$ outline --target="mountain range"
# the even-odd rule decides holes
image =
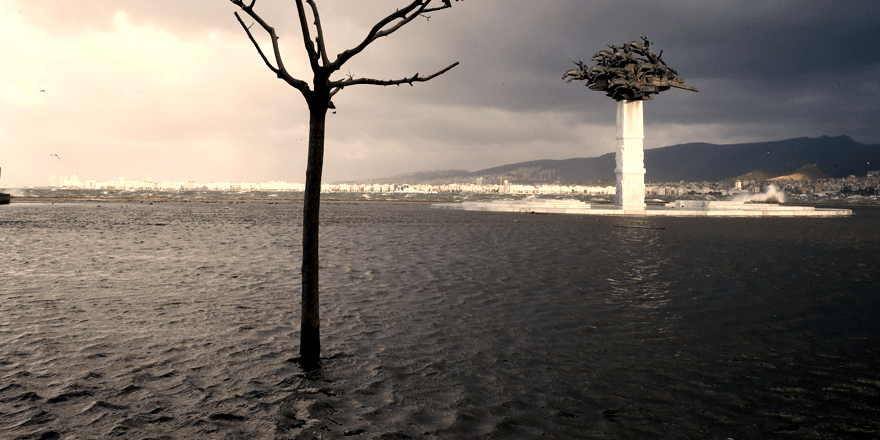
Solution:
[[[677,182],[714,182],[739,178],[755,178],[766,179],[798,172],[809,173],[811,177],[831,177],[862,176],[871,170],[880,170],[880,144],[863,144],[855,141],[848,136],[823,136],[816,138],[803,137],[776,141],[720,145],[707,143],[690,143],[645,150],[646,183]],[[531,161],[499,166],[476,171],[457,170],[423,171],[377,179],[366,180],[357,183],[405,183],[416,184],[471,183],[482,177],[486,183],[504,180],[525,184],[534,184],[558,182],[564,184],[614,184],[615,153],[608,153],[597,157]]]

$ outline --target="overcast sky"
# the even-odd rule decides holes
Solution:
[[[568,84],[560,79],[573,60],[589,60],[599,49],[649,36],[654,50],[700,93],[671,89],[645,104],[645,149],[690,142],[732,143],[845,134],[862,143],[880,143],[880,3],[876,0],[647,1],[563,0],[465,0],[376,42],[346,65],[340,75],[389,79],[434,72],[458,60],[461,65],[428,83],[396,87],[362,85],[345,89],[333,99],[339,111],[328,115],[324,181],[357,180],[425,170],[454,169],[474,170],[523,161],[597,156],[615,150],[615,101],[576,82]],[[75,175],[84,180],[143,179],[209,182],[305,181],[308,114],[303,95],[280,80],[265,66],[234,17],[235,6],[225,0],[0,0],[0,185],[48,185],[50,175]],[[374,23],[408,0],[318,0],[331,56],[356,45]],[[256,10],[279,31],[286,66],[295,77],[311,79],[292,0],[258,0]]]

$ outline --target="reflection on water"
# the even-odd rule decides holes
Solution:
[[[669,290],[669,277],[663,270],[670,270],[668,263],[668,256],[663,253],[661,238],[664,233],[662,224],[652,218],[622,217],[609,221],[615,225],[607,242],[601,245],[611,250],[607,254],[610,271],[608,280],[611,295],[607,300],[616,302],[648,312],[661,306],[668,300]]]

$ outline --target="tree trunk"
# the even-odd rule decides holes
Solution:
[[[323,161],[326,113],[328,99],[324,98],[322,103],[320,99],[309,102],[310,118],[308,158],[304,199],[303,224],[303,252],[301,272],[302,278],[302,301],[300,361],[305,371],[315,370],[320,367],[320,324],[319,301],[319,227],[320,197]]]

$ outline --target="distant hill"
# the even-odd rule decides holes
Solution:
[[[470,182],[475,178],[470,176],[472,173],[466,170],[454,170],[420,171],[381,178],[365,180],[356,182],[363,184],[367,183],[394,184],[411,183],[415,184],[420,183],[465,183]]]
[[[769,178],[791,173],[809,165],[813,165],[813,174],[834,177],[844,177],[850,175],[864,175],[870,170],[880,169],[880,145],[868,145],[859,143],[846,136],[831,137],[824,136],[817,138],[799,138],[770,142],[723,145],[701,143],[677,145],[645,151],[646,181],[662,182],[681,181],[719,181],[744,175],[754,171],[764,171]]]
[[[847,136],[823,137],[816,138],[798,138],[769,142],[720,145],[705,143],[690,143],[645,150],[646,182],[713,182],[730,179],[763,180],[784,175],[796,174],[799,169],[812,178],[824,176],[830,177],[863,176],[867,171],[880,169],[880,144],[868,145],[859,143]],[[422,172],[382,179],[373,179],[362,182],[411,183],[473,182],[480,176],[488,183],[503,179],[519,183],[541,183],[558,182],[567,184],[588,183],[614,183],[614,152],[597,157],[560,160],[539,160],[506,165],[470,172],[462,170],[449,170],[437,172]]]
[[[727,180],[760,180],[779,181],[790,180],[794,181],[807,180],[811,180],[831,177],[821,170],[818,164],[808,164],[791,172],[787,172],[781,175],[774,177],[768,173],[760,178],[753,178],[752,175],[754,172],[743,176],[739,176],[736,178]],[[775,172],[774,175],[779,173]]]

